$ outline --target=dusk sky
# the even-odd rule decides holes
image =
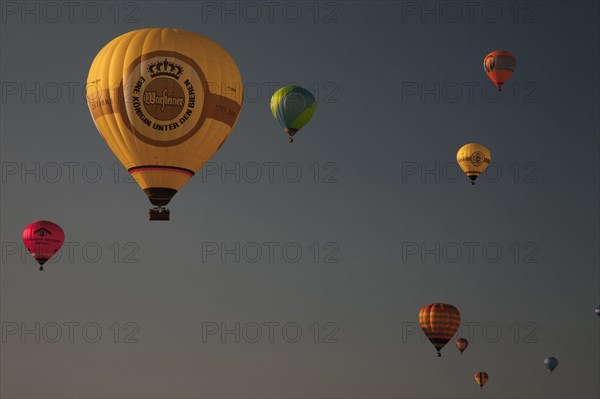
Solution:
[[[7,398],[592,398],[600,397],[600,319],[593,311],[600,303],[599,202],[600,142],[600,3],[596,1],[443,1],[91,1],[57,2],[1,1],[0,53],[1,259],[0,272],[0,397]],[[85,86],[91,63],[102,47],[120,34],[147,27],[171,27],[192,31],[218,42],[236,62],[243,80],[244,102],[234,132],[207,165],[172,199],[170,221],[148,221],[149,201],[99,135],[85,100]],[[288,84],[300,85],[314,93],[317,103],[315,116],[290,143],[268,107],[273,91]],[[462,315],[461,329],[442,351],[441,359],[418,325],[421,307],[437,302],[455,305]],[[23,228],[40,219],[60,224],[66,235],[64,247],[41,271],[22,243]],[[473,187],[456,164],[456,151],[467,142],[479,142],[491,150],[492,163]],[[483,58],[493,50],[509,50],[518,60],[515,72],[499,94],[482,69]],[[481,390],[472,376],[479,370],[489,373],[489,382]],[[453,342],[460,336],[471,342],[462,357]],[[550,355],[560,360],[551,376],[543,362]]]

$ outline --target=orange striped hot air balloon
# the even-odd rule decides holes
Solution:
[[[487,75],[497,88],[501,91],[502,85],[509,79],[516,68],[516,59],[510,52],[499,50],[489,53],[483,60],[484,69]]]
[[[483,387],[487,382],[489,378],[487,373],[482,371],[477,371],[479,372],[476,372],[474,377],[476,381],[482,390]]]
[[[438,303],[425,305],[421,310],[419,316],[419,320],[421,327],[428,338],[437,350],[439,358],[441,356],[440,351],[456,333],[459,327],[461,318],[460,313],[454,306],[448,304]]]

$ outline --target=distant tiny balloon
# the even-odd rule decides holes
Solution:
[[[482,390],[483,387],[487,382],[489,378],[488,374],[486,372],[482,371],[477,371],[474,376],[475,380]]]
[[[600,305],[598,307],[597,305],[595,309],[595,313],[599,318],[600,316]]]
[[[461,354],[462,356],[462,354],[467,347],[468,347],[469,343],[465,338],[458,338],[455,343],[457,347]]]
[[[558,360],[554,357],[548,357],[544,360],[544,364],[547,369],[549,369],[549,370],[552,375],[553,370],[558,366]]]
[[[22,236],[23,241],[26,247],[40,266],[39,270],[43,271],[43,265],[51,258],[55,255],[62,246],[64,242],[64,232],[61,227],[54,223],[49,221],[39,221],[29,224],[24,230]]]

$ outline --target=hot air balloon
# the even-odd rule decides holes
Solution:
[[[459,165],[463,171],[471,181],[471,184],[474,185],[476,180],[487,167],[491,160],[491,155],[489,150],[483,145],[475,143],[467,143],[458,150],[456,158]]]
[[[88,105],[96,126],[109,147],[137,182],[155,207],[150,210],[150,220],[169,220],[169,210],[164,208],[173,197],[216,152],[229,136],[239,116],[242,104],[242,80],[235,62],[221,46],[206,37],[187,31],[169,28],[153,28],[133,31],[119,36],[102,48],[93,61],[88,75],[87,92]]]
[[[600,305],[598,307],[597,305],[595,309],[595,313],[599,318],[600,316]]]
[[[483,387],[487,382],[489,378],[487,373],[482,371],[477,371],[474,376],[475,380],[482,390]]]
[[[516,68],[516,59],[510,52],[498,50],[490,53],[484,58],[483,66],[487,75],[500,92],[504,83],[509,79]]]
[[[272,96],[270,106],[273,115],[283,128],[285,132],[289,135],[288,142],[292,143],[294,135],[309,122],[316,110],[316,102],[312,93],[304,88],[296,86],[286,86],[277,90]]]
[[[64,242],[64,232],[61,227],[54,223],[49,221],[38,221],[28,225],[23,231],[22,238],[25,245],[31,254],[40,266],[38,270],[43,271],[43,265],[51,258],[55,255],[62,246]]]
[[[544,360],[544,364],[547,369],[549,369],[549,370],[552,375],[553,370],[558,366],[558,360],[554,357],[548,357]]]
[[[469,343],[466,339],[462,338],[460,338],[455,341],[456,347],[457,347],[461,354],[462,356],[462,354],[467,347],[468,347]]]
[[[460,312],[454,306],[442,303],[426,304],[421,310],[419,316],[419,321],[422,329],[437,351],[437,356],[441,357],[440,351],[454,335],[458,330],[460,323]]]

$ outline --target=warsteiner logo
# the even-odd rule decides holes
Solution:
[[[180,114],[184,106],[185,100],[184,92],[177,81],[183,72],[183,67],[166,59],[165,57],[164,61],[156,63],[150,63],[147,68],[151,78],[155,78],[148,84],[143,95],[143,100],[144,106],[148,113],[156,119],[162,121],[169,121],[175,116]],[[163,78],[156,78],[159,76],[166,76]]]
[[[167,121],[172,119],[174,115],[179,115],[183,108],[185,103],[185,99],[183,91],[180,86],[171,85],[171,79],[155,79],[147,87],[143,95],[143,100],[144,106],[148,112],[155,118],[162,121]]]
[[[126,117],[125,122],[133,133],[144,142],[157,146],[169,146],[176,145],[190,138],[200,129],[206,117],[202,112],[202,106],[205,100],[205,78],[203,73],[197,65],[187,57],[179,54],[170,52],[167,57],[160,52],[156,52],[139,58],[129,67],[126,81],[123,85],[123,91],[124,103],[122,107],[121,114]]]

